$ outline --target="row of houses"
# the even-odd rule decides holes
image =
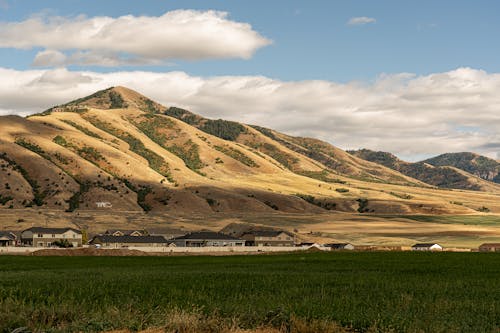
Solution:
[[[295,246],[295,238],[292,234],[285,231],[258,230],[246,232],[239,237],[237,237],[218,232],[207,231],[193,232],[180,236],[169,239],[159,235],[150,235],[146,232],[136,231],[120,231],[112,230],[95,236],[89,241],[89,245],[116,248],[131,246],[132,247],[138,247],[145,246],[150,247],[165,246],[188,247],[227,247],[250,246],[277,246],[282,247],[291,246]]]
[[[325,244],[311,243],[297,243],[294,235],[286,231],[280,230],[251,230],[242,232],[238,235],[229,235],[225,233],[208,231],[193,232],[174,237],[162,235],[154,235],[145,230],[107,230],[106,232],[93,236],[87,244],[97,247],[115,248],[134,247],[238,247],[246,246],[273,247],[291,247],[295,246],[308,247],[321,247],[333,250],[361,250],[365,247],[357,247],[350,243],[329,243]],[[11,246],[50,247],[56,246],[71,247],[81,247],[83,243],[82,231],[74,228],[57,228],[33,227],[18,233],[0,230],[0,247]],[[436,243],[417,243],[410,248],[414,251],[442,251],[443,247]],[[486,243],[479,247],[480,252],[500,252],[500,243]]]

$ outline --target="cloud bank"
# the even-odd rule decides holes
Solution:
[[[89,18],[85,16],[71,17],[46,17],[36,16],[20,22],[0,22],[0,48],[26,49],[43,48],[36,56],[33,63],[36,66],[64,66],[72,64],[110,66],[146,64],[158,64],[177,59],[194,60],[222,58],[239,58],[248,59],[260,48],[272,42],[252,29],[251,25],[229,20],[227,12],[213,11],[175,10],[158,17],[129,15],[115,18],[105,16]]]
[[[366,17],[362,16],[364,17],[354,17],[350,19],[347,23],[349,25],[353,26],[360,25],[364,25],[372,23],[376,23],[376,18]]]
[[[18,114],[25,115],[41,111],[51,106],[63,103],[111,86],[122,85],[138,91],[168,106],[181,106],[210,118],[222,118],[270,127],[294,135],[317,137],[343,148],[367,148],[393,152],[402,157],[413,159],[446,152],[473,151],[495,157],[500,150],[500,75],[469,68],[461,68],[448,72],[422,76],[405,73],[379,76],[372,84],[351,83],[343,84],[326,81],[306,81],[286,82],[259,76],[239,76],[205,77],[191,76],[183,72],[156,73],[152,72],[122,72],[106,73],[69,71],[65,69],[19,71],[0,68],[0,114]]]

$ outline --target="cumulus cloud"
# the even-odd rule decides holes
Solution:
[[[354,17],[348,20],[347,24],[352,26],[359,25],[364,25],[372,23],[376,23],[376,19],[374,18],[368,17],[362,16],[364,17]]]
[[[45,49],[37,54],[33,64],[39,66],[57,66],[74,64],[87,65],[118,66],[116,65],[156,64],[177,59],[195,60],[221,58],[239,58],[248,59],[260,48],[272,43],[253,29],[250,24],[229,20],[227,12],[213,11],[175,10],[158,17],[129,15],[116,18],[108,17],[48,17],[36,16],[20,22],[0,22],[0,48],[30,49],[40,47]]]
[[[0,114],[14,113],[24,115],[41,111],[51,106],[63,103],[111,86],[122,85],[136,90],[166,105],[184,107],[202,115],[213,118],[221,118],[269,127],[294,135],[317,137],[345,149],[367,148],[394,152],[399,156],[412,159],[448,152],[473,151],[495,157],[500,149],[500,94],[500,74],[493,74],[469,68],[460,68],[449,72],[420,76],[409,73],[382,75],[371,84],[355,83],[342,84],[328,81],[305,81],[285,82],[261,76],[235,76],[205,77],[191,76],[183,72],[171,72],[161,73],[130,71],[107,73],[69,71],[65,69],[18,71],[0,68]]]

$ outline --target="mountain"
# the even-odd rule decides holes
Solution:
[[[500,183],[500,163],[493,159],[470,152],[464,152],[460,153],[450,153],[444,154],[422,161],[435,166],[451,166],[463,170],[480,178],[497,183]]]
[[[320,214],[332,212],[400,214],[467,214],[475,212],[484,205],[493,212],[500,211],[496,195],[482,192],[461,192],[437,190],[425,183],[379,164],[366,161],[320,140],[290,136],[271,129],[222,120],[207,119],[180,108],[163,106],[140,94],[124,87],[113,87],[26,118],[15,116],[0,116],[0,210],[11,210],[18,219],[27,211],[51,210],[78,214],[83,213],[120,212],[147,212],[200,219],[213,214],[227,218],[257,214]],[[490,192],[500,193],[494,186]]]
[[[447,164],[445,158],[436,160],[433,159],[420,162],[412,163],[401,160],[391,153],[378,151],[374,151],[365,149],[354,151],[349,151],[350,154],[369,161],[380,164],[426,183],[442,188],[458,189],[462,189],[478,191],[494,191],[498,190],[498,186],[482,179],[475,174],[469,173],[457,165]],[[440,156],[451,155],[455,154],[446,154]],[[436,162],[442,162],[441,164]]]

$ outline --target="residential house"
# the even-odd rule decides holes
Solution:
[[[500,252],[500,243],[485,243],[479,246],[479,251],[482,252]]]
[[[414,244],[412,247],[412,251],[442,251],[443,249],[444,248],[440,245],[436,243],[417,243],[419,244]]]
[[[144,236],[128,235],[112,235],[104,234],[102,235],[96,235],[89,241],[89,245],[98,245],[103,247],[112,248],[135,247],[162,247],[169,246],[169,242],[162,236],[154,236],[148,235]]]
[[[0,247],[15,246],[17,245],[17,236],[13,232],[5,231],[0,231]]]
[[[327,247],[331,249],[332,250],[354,250],[355,248],[355,246],[353,244],[349,243],[327,243],[329,244],[324,244],[324,247]]]
[[[54,228],[36,227],[32,227],[21,232],[21,244],[26,246],[41,247],[48,247],[52,246],[54,242],[59,241],[66,241],[74,247],[82,247],[82,232],[76,229],[72,228]]]
[[[178,237],[172,239],[171,242],[179,247],[196,247],[225,246],[245,246],[245,240],[241,239],[231,236],[220,233],[208,231],[203,231],[199,232],[194,232]]]
[[[285,231],[279,230],[252,230],[244,233],[241,238],[245,240],[247,246],[288,246],[292,247],[295,246],[295,241],[293,235]]]

